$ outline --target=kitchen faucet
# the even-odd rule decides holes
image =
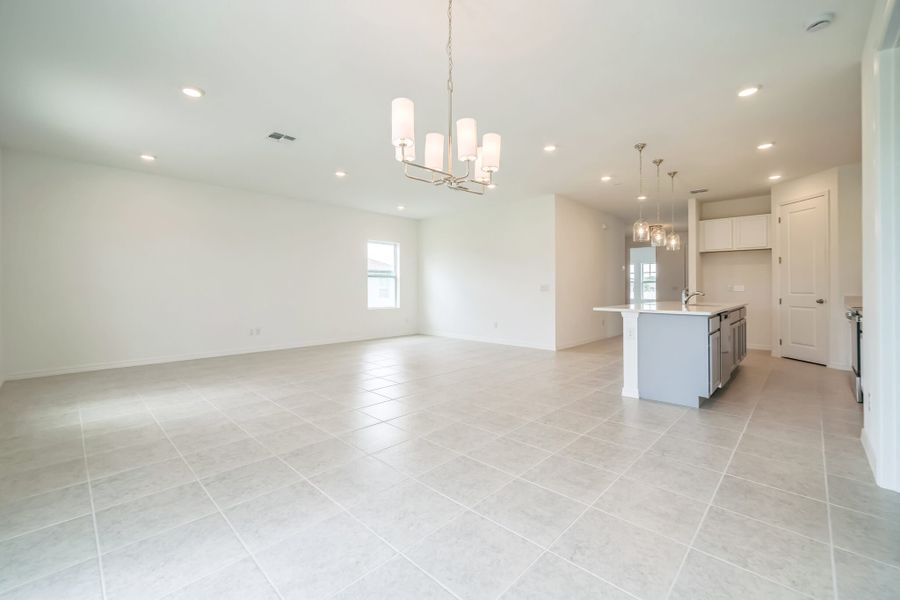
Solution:
[[[686,306],[691,299],[696,296],[705,296],[705,292],[698,291],[691,293],[689,292],[688,288],[684,288],[681,292],[681,297],[682,305]]]

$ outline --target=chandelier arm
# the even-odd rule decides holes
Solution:
[[[481,196],[485,194],[485,186],[483,183],[475,181],[470,182],[479,186],[480,186],[480,190],[476,189],[471,189],[464,185],[459,184],[451,185],[451,189],[462,191]]]
[[[404,169],[404,173],[408,178],[431,183],[438,183],[448,178],[452,179],[452,175],[443,171],[430,168],[420,164],[408,161],[403,161]],[[409,174],[409,167],[413,167],[431,173],[433,177],[430,179],[426,179],[413,175]],[[436,181],[434,177],[435,174],[440,176],[440,179]]]

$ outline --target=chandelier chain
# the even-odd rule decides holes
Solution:
[[[448,0],[448,7],[447,15],[448,19],[448,36],[447,43],[448,67],[448,79],[447,83],[448,89],[452,94],[453,88],[453,73],[452,40],[452,0]]]

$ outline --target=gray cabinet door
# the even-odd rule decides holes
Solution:
[[[709,335],[709,398],[721,384],[721,332],[717,331]]]

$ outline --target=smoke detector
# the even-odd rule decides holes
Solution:
[[[267,137],[277,142],[293,142],[296,138],[293,136],[278,132],[271,132]]]
[[[806,31],[811,33],[819,31],[826,28],[831,25],[835,17],[835,13],[831,12],[827,12],[819,15],[807,23]]]

